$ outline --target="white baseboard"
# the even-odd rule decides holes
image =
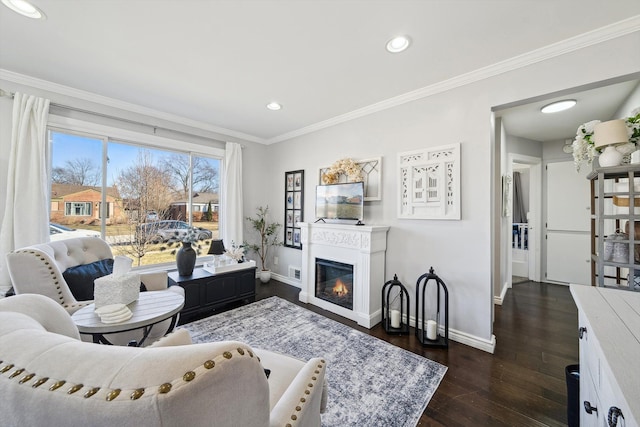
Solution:
[[[478,349],[493,354],[495,350],[496,342],[495,334],[494,336],[492,333],[490,341],[449,327],[449,339]],[[410,326],[415,327],[416,323],[415,318],[412,316],[409,321]],[[444,335],[444,328],[439,324],[439,334]]]
[[[505,283],[502,288],[501,293],[499,296],[494,296],[494,304],[497,305],[502,305],[504,298],[509,287],[510,287],[508,282],[505,282]]]
[[[275,273],[272,272],[272,278],[281,282],[291,285],[300,289],[301,289],[301,281],[299,280],[294,279],[290,277]]]
[[[490,340],[483,339],[460,331],[455,330],[450,328],[449,333],[449,338],[452,340],[484,351],[493,354],[495,350],[496,342],[496,337],[492,334]]]
[[[490,353],[493,354],[495,350],[496,342],[495,335],[492,335],[490,340],[483,339],[449,327],[449,339]],[[278,274],[272,273],[272,278],[279,281],[283,282],[301,289],[301,285],[300,281]],[[372,315],[370,320],[375,320],[375,323],[371,323],[371,327],[380,322],[382,314],[380,310]],[[302,302],[308,303],[308,295],[304,292],[299,293],[299,300]],[[415,318],[411,317],[409,321],[411,326],[415,326]],[[500,298],[503,298],[506,291],[506,285],[502,294]],[[439,333],[443,333],[442,329]]]

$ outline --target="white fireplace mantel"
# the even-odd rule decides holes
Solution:
[[[385,266],[387,226],[363,226],[321,223],[299,223],[301,231],[302,254],[301,289],[299,300],[305,303],[310,303],[355,321],[366,328],[370,328],[381,321],[382,310],[381,303],[381,289],[385,282]],[[353,265],[353,311],[319,298],[315,297],[316,258],[324,259]]]

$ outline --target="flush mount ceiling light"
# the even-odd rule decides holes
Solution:
[[[276,102],[271,102],[266,105],[266,108],[273,111],[277,111],[281,109],[282,109],[282,105]]]
[[[559,101],[546,105],[541,108],[541,112],[546,114],[549,113],[554,113],[566,110],[571,108],[576,105],[577,101],[572,99],[564,100]]]
[[[32,19],[46,19],[46,15],[39,9],[30,3],[24,0],[1,0],[3,4],[15,12]]]
[[[410,39],[406,36],[399,36],[392,39],[387,42],[386,47],[387,51],[393,53],[398,53],[403,51],[407,49],[410,43]]]

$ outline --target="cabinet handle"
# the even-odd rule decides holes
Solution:
[[[588,414],[592,414],[593,412],[597,412],[597,407],[591,406],[590,402],[588,401],[584,401],[584,408],[587,413]]]
[[[614,406],[609,409],[608,414],[608,426],[611,427],[616,427],[618,423],[618,417],[620,417],[624,419],[622,412],[619,408]]]
[[[587,328],[585,327],[580,327],[579,330],[579,338],[582,339],[584,335],[587,331]]]

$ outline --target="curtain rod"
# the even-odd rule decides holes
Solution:
[[[51,102],[49,107],[54,107],[66,109],[72,111],[88,114],[95,116],[116,120],[127,123],[153,128],[153,132],[155,136],[157,130],[160,130],[204,139],[224,144],[226,142],[223,141],[186,132],[150,124],[106,114],[61,104],[57,103]],[[0,97],[9,97],[13,99],[15,96],[15,92],[11,92],[0,88]],[[242,148],[245,148],[244,144],[241,144]]]

